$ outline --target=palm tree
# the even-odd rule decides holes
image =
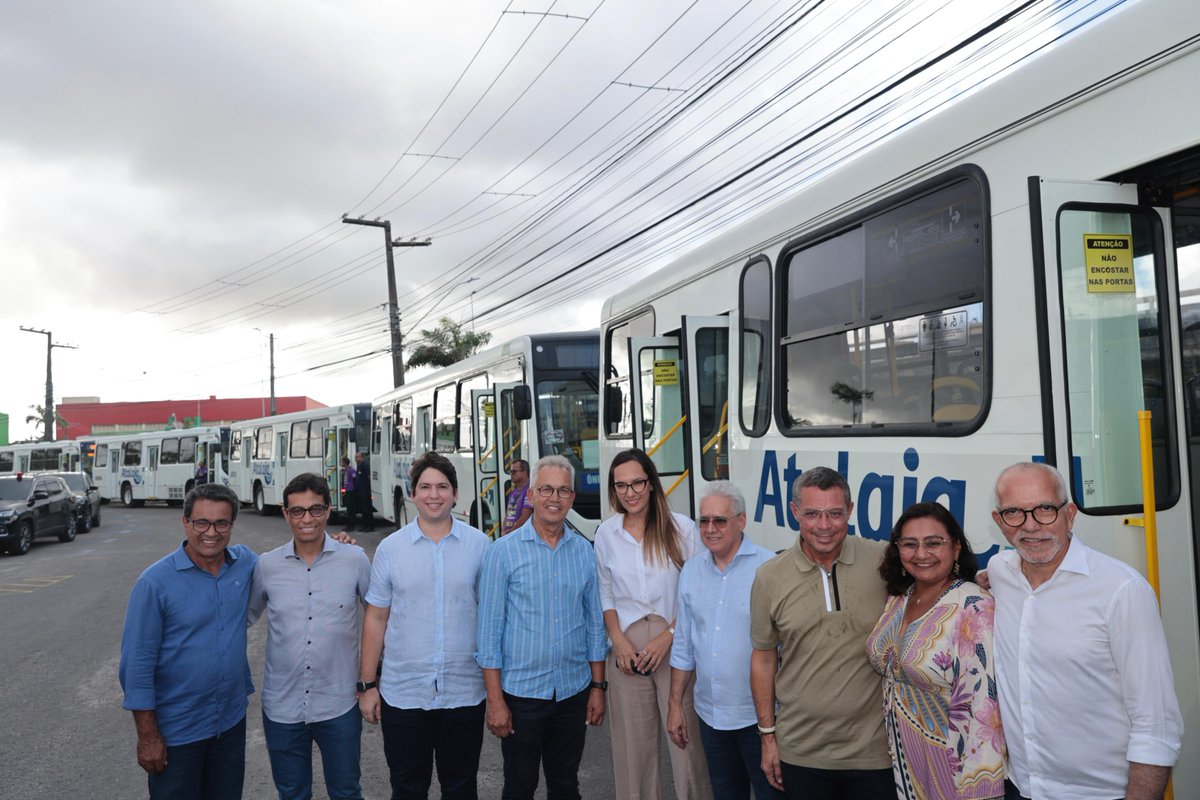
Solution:
[[[32,413],[25,418],[26,423],[33,424],[36,431],[41,429],[44,425],[45,419],[45,408],[41,405],[35,404],[30,406]],[[69,427],[69,422],[63,418],[56,407],[54,410],[54,421],[57,428],[62,429]],[[52,430],[48,435],[43,431],[37,436],[49,442],[54,438]]]
[[[410,367],[430,366],[437,367],[449,366],[476,353],[491,340],[492,334],[487,332],[463,331],[460,325],[444,316],[433,330],[420,330],[419,344],[412,348],[408,363]]]

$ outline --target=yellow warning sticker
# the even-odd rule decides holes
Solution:
[[[1135,293],[1135,288],[1131,235],[1097,234],[1084,234],[1083,238],[1087,287],[1088,293]]]
[[[673,386],[679,384],[677,361],[673,360],[655,360],[653,370],[654,386]]]

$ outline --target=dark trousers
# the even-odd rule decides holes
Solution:
[[[513,733],[500,741],[504,762],[504,784],[501,800],[532,800],[539,783],[539,763],[545,774],[547,787],[547,800],[580,800],[578,772],[585,744],[588,689],[560,701],[522,698],[505,693],[504,697],[511,714]]]
[[[345,491],[342,495],[342,500],[346,517],[346,527],[351,530],[355,527],[355,522],[357,514],[357,495],[352,491]]]
[[[362,524],[360,530],[366,531],[373,530],[374,526],[373,511],[373,506],[369,490],[365,493],[359,492],[355,498],[356,509],[361,515]],[[353,516],[351,520],[353,523]]]
[[[435,757],[441,798],[445,800],[477,800],[477,776],[484,729],[484,702],[474,706],[431,710],[394,708],[381,699],[381,723],[386,760],[389,768],[393,800],[427,800],[430,787]]]
[[[1005,779],[1004,784],[1005,792],[1004,796],[1005,800],[1027,800],[1027,796],[1021,794],[1017,786],[1009,780]]]
[[[239,723],[214,737],[182,745],[167,746],[167,766],[162,773],[148,775],[149,800],[241,800],[244,780],[246,727],[244,717]]]
[[[788,800],[895,800],[896,794],[895,781],[892,769],[856,770],[832,770],[803,767],[781,762],[781,770],[785,794]]]
[[[701,740],[708,767],[709,777],[714,797],[718,800],[749,800],[752,786],[757,800],[781,800],[785,795],[771,786],[761,768],[761,738],[755,725],[733,730],[718,730],[711,727],[702,718],[698,720]]]

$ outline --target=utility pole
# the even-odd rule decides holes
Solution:
[[[70,345],[56,344],[52,343],[52,333],[49,331],[21,326],[22,331],[40,334],[47,336],[46,385],[46,394],[43,412],[43,441],[54,441],[54,427],[55,415],[53,399],[52,366],[52,350],[56,347],[67,349],[77,349],[76,346]]]
[[[269,334],[270,356],[270,416],[276,415],[275,373],[274,354],[274,336],[272,332]]]
[[[393,247],[409,247],[428,246],[432,243],[430,238],[419,241],[414,238],[407,241],[401,240],[392,241],[390,221],[378,219],[372,220],[353,218],[343,215],[342,222],[346,224],[380,227],[384,229],[388,288],[388,308],[394,387],[404,386],[404,371],[402,349],[402,335],[400,329],[396,283],[393,254]]]

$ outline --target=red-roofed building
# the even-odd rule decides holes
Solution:
[[[208,399],[182,400],[167,400],[105,403],[96,398],[65,397],[56,407],[58,414],[70,424],[65,428],[57,427],[56,440],[75,439],[80,437],[166,429],[170,425],[176,428],[193,427],[199,424],[207,426],[225,426],[235,421],[269,416],[271,403],[268,397],[219,399],[211,395]],[[276,414],[326,407],[326,405],[310,398],[293,396],[275,398]]]

